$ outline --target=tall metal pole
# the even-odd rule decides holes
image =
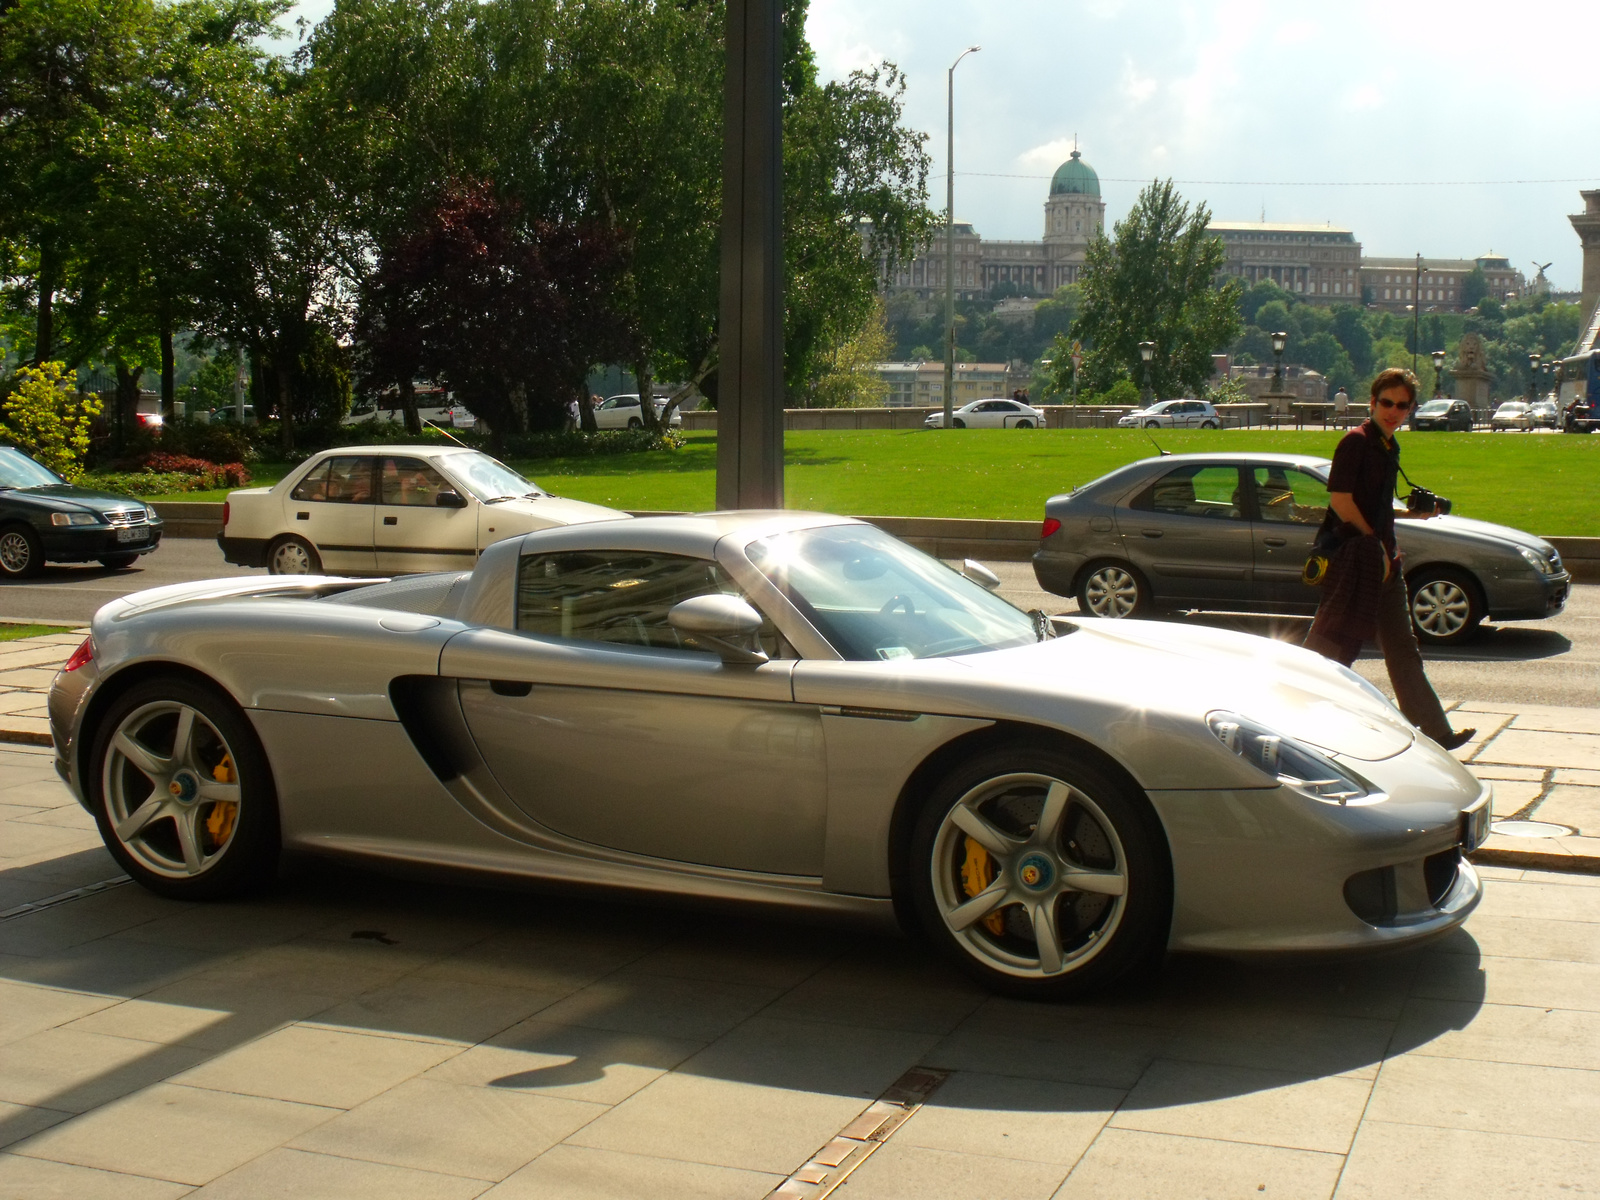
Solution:
[[[727,0],[719,330],[717,508],[781,508],[783,504],[783,378],[782,131],[781,86],[782,0]]]
[[[1413,339],[1413,361],[1412,372],[1414,376],[1417,370],[1419,343],[1419,328],[1421,305],[1421,299],[1420,278],[1423,262],[1420,252],[1416,257],[1416,264],[1413,294],[1413,310],[1414,316]]]
[[[955,70],[964,57],[981,49],[975,45],[962,52],[947,71],[947,209],[945,271],[946,313],[943,408],[943,428],[951,428],[953,420],[954,343],[955,333],[954,304],[954,235],[953,212],[953,78]]]

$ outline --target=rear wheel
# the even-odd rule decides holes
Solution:
[[[1026,419],[1022,419],[1017,422],[1015,427],[1019,429],[1029,429],[1033,428],[1033,421]]]
[[[1477,584],[1463,572],[1447,568],[1425,568],[1408,579],[1412,623],[1420,642],[1434,645],[1458,645],[1473,639],[1486,613]]]
[[[107,848],[131,877],[153,892],[175,898],[208,899],[239,895],[263,884],[274,876],[280,847],[275,791],[266,758],[246,718],[232,700],[214,687],[180,677],[158,677],[135,686],[112,705],[97,728],[85,784],[91,806]]]
[[[268,549],[267,563],[270,574],[287,575],[299,575],[318,574],[322,573],[322,563],[316,549],[298,536],[288,535],[275,540]]]
[[[1077,591],[1078,606],[1084,612],[1097,617],[1115,619],[1145,615],[1150,604],[1148,588],[1130,565],[1117,562],[1105,562],[1091,565],[1082,576]]]
[[[1110,986],[1158,963],[1164,952],[1172,905],[1170,876],[1160,824],[1143,793],[1058,749],[1017,742],[979,755],[944,779],[921,812],[912,839],[913,897],[923,928],[965,970],[993,990],[1031,999],[1063,999]]]
[[[36,533],[28,525],[17,523],[0,530],[0,575],[10,578],[28,578],[36,576],[43,570],[45,560],[42,545]]]
[[[1203,429],[1220,429],[1220,423],[1213,419],[1208,419],[1202,422],[1201,427]]]

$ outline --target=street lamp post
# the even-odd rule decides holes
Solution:
[[[1275,359],[1272,388],[1273,395],[1281,395],[1282,381],[1282,358],[1286,345],[1288,334],[1284,331],[1278,331],[1270,335],[1272,347]]]
[[[1537,352],[1532,352],[1528,355],[1530,366],[1529,398],[1530,403],[1537,399],[1537,375],[1542,355]]]
[[[1138,346],[1141,359],[1143,364],[1144,384],[1142,394],[1143,404],[1147,407],[1151,403],[1152,393],[1150,382],[1150,364],[1153,358],[1155,343],[1151,341],[1141,341]]]
[[[1419,252],[1416,257],[1414,286],[1412,291],[1413,331],[1412,339],[1413,349],[1413,359],[1412,374],[1416,374],[1419,343],[1419,328],[1421,305],[1421,289],[1420,285],[1423,261]]]
[[[1084,357],[1081,348],[1081,344],[1075,341],[1073,344],[1070,359],[1073,369],[1071,395],[1071,403],[1076,407],[1078,390],[1078,377]]]
[[[953,428],[954,338],[955,334],[954,311],[954,234],[953,211],[953,79],[955,69],[966,56],[979,51],[981,47],[974,45],[962,52],[947,71],[947,206],[945,272],[946,296],[946,324],[943,408],[943,428]]]
[[[1446,353],[1443,349],[1432,352],[1432,357],[1436,375],[1435,382],[1435,399],[1444,396],[1442,385],[1442,373]]]

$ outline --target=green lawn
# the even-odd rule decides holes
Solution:
[[[936,431],[792,431],[786,438],[786,495],[789,506],[853,514],[1037,519],[1046,498],[1155,452],[1141,430]],[[1403,434],[1404,462],[1414,481],[1454,500],[1457,514],[1518,526],[1543,535],[1600,536],[1600,437],[1510,434]],[[558,494],[626,509],[703,510],[714,507],[715,435],[691,434],[680,452],[512,462],[516,468]],[[1332,432],[1242,431],[1170,431],[1156,435],[1162,447],[1175,452],[1226,449],[1331,454],[1339,435]],[[251,469],[256,483],[273,483],[287,468],[260,463]],[[225,492],[166,497],[175,500],[221,500]]]
[[[73,627],[66,625],[28,624],[0,622],[0,642],[5,642],[46,635],[70,633]]]

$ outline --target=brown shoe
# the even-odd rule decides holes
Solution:
[[[1469,742],[1476,735],[1476,729],[1468,727],[1454,732],[1439,742],[1446,750],[1453,750]]]

